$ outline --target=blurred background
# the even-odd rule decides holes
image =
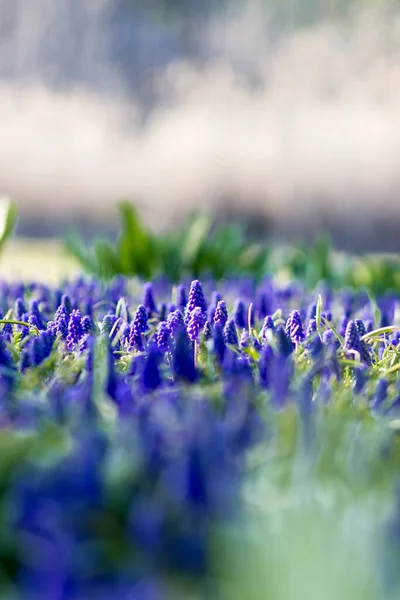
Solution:
[[[397,251],[400,247],[398,231],[400,213],[400,3],[375,0],[201,0],[0,0],[0,192],[17,200],[20,214],[18,233],[25,236],[59,237],[73,224],[90,236],[94,230],[112,234],[117,227],[116,201],[125,198],[136,204],[145,222],[156,229],[178,222],[193,207],[211,209],[220,220],[233,215],[247,219],[255,235],[286,240],[312,239],[316,231],[328,233],[338,248],[357,251]]]

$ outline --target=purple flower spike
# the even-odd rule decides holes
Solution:
[[[223,331],[224,339],[226,344],[234,345],[237,346],[238,344],[238,337],[234,320],[233,319],[229,319],[226,324]]]
[[[133,326],[138,332],[143,333],[147,331],[148,329],[148,322],[147,311],[144,305],[139,305],[135,313],[134,319],[132,324]]]
[[[39,309],[38,304],[36,300],[32,300],[30,303],[30,314],[35,317],[37,324],[38,329],[44,330],[45,328],[43,321],[42,316]]]
[[[192,311],[196,308],[200,308],[202,312],[207,312],[207,304],[205,298],[200,281],[195,280],[191,283],[188,301],[186,308],[186,314],[190,315]]]
[[[273,332],[276,330],[275,325],[271,315],[269,315],[265,317],[261,331],[261,339],[265,339],[267,335],[267,331],[269,330]]]
[[[61,336],[64,339],[66,339],[68,332],[68,323],[69,317],[66,312],[64,307],[60,306],[57,310],[54,317],[54,327],[56,334]]]
[[[166,322],[164,321],[158,325],[156,333],[156,341],[157,347],[160,352],[164,353],[168,351],[170,346],[170,330]]]
[[[295,310],[290,314],[285,331],[289,336],[293,344],[298,343],[304,340],[304,333],[301,318],[299,311]]]
[[[244,328],[247,326],[246,321],[247,316],[244,302],[240,299],[238,299],[235,304],[233,311],[233,318],[236,325],[239,329]]]
[[[79,342],[82,337],[83,337],[84,333],[82,325],[82,320],[80,311],[78,309],[72,310],[69,321],[68,326],[67,343],[67,347],[71,352]]]
[[[344,342],[344,350],[349,353],[358,352],[361,356],[361,343],[360,338],[356,324],[354,320],[350,320],[347,325],[345,333]]]
[[[17,298],[15,302],[14,309],[14,313],[15,319],[20,320],[22,320],[23,315],[27,312],[23,302],[21,298]]]
[[[214,317],[214,326],[219,326],[224,327],[228,319],[228,310],[226,304],[224,300],[220,300],[217,304],[217,305]]]
[[[190,341],[194,342],[198,340],[199,334],[204,322],[204,319],[202,309],[199,307],[197,307],[191,312],[189,322],[187,326],[187,333]]]
[[[178,285],[177,288],[177,297],[176,304],[178,309],[183,313],[184,313],[187,303],[186,291],[183,285]]]
[[[82,327],[85,334],[95,333],[95,327],[94,323],[92,319],[89,315],[85,315],[82,319]]]
[[[136,349],[143,352],[144,348],[143,333],[148,330],[148,322],[147,311],[144,305],[139,305],[136,311],[130,330],[128,344],[129,350],[132,350]]]
[[[179,329],[184,328],[184,318],[182,313],[180,310],[176,310],[168,315],[167,319],[167,323],[172,335],[174,336]]]
[[[306,334],[306,338],[309,338],[315,334],[317,330],[316,318],[311,318],[309,321]]]
[[[207,341],[211,339],[213,331],[211,324],[209,321],[206,321],[206,322],[203,328],[203,337],[204,341]]]
[[[154,298],[153,286],[151,282],[144,284],[143,304],[147,311],[148,317],[151,318],[157,311],[156,304]]]

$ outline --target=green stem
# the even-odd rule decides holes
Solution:
[[[11,324],[18,325],[34,329],[37,333],[38,331],[38,330],[36,326],[31,324],[27,322],[17,320],[1,319],[0,320],[0,324]]]

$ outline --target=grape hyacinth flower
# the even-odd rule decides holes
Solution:
[[[121,323],[121,319],[118,319],[116,315],[113,313],[111,314],[106,314],[103,319],[100,329],[102,335],[111,337],[112,342],[117,334],[118,326],[117,328],[116,324],[119,320]],[[110,335],[112,331],[112,336]]]
[[[268,315],[264,319],[262,327],[260,334],[262,339],[266,339],[268,330],[272,332],[274,332],[276,329],[272,316]]]
[[[173,356],[173,371],[176,378],[185,380],[192,383],[197,379],[197,372],[194,360],[194,355],[185,329],[181,328],[177,332]]]
[[[148,322],[147,311],[144,305],[139,305],[137,309],[131,326],[129,338],[129,349],[132,350],[136,348],[140,351],[144,350],[143,338],[143,334],[148,330]]]
[[[248,327],[247,326],[246,319],[247,318],[246,309],[244,302],[240,299],[238,299],[235,303],[233,311],[233,317],[235,324],[239,329]]]
[[[218,359],[220,364],[222,364],[224,359],[226,348],[223,331],[222,327],[219,325],[214,328],[212,332],[213,346],[213,351]]]
[[[82,319],[82,328],[84,333],[86,334],[90,334],[95,332],[95,325],[91,316],[87,315],[85,315]]]
[[[223,333],[224,339],[226,344],[237,346],[238,344],[238,337],[236,327],[233,319],[232,318],[227,321],[227,322],[224,328]]]
[[[82,318],[79,309],[73,309],[71,312],[68,324],[68,332],[66,340],[67,342],[67,347],[71,352],[75,348],[84,334],[82,326]]]
[[[304,340],[304,333],[301,318],[299,311],[295,310],[291,312],[291,313],[288,319],[285,330],[286,333],[294,344],[298,343]]]
[[[210,321],[207,320],[204,325],[202,334],[203,336],[204,341],[207,341],[211,339],[212,338],[213,330]]]
[[[311,318],[308,323],[307,331],[306,333],[306,337],[307,339],[313,336],[317,331],[317,325],[316,320],[315,318]]]
[[[164,321],[159,324],[157,328],[155,337],[158,350],[163,353],[163,354],[169,350],[170,346],[170,330],[167,323]]]
[[[16,320],[23,320],[23,316],[27,313],[27,311],[21,298],[17,298],[14,305],[14,316]]]
[[[148,318],[151,318],[157,311],[154,295],[153,286],[151,282],[149,282],[144,285],[143,304],[147,311]]]
[[[63,294],[61,300],[61,305],[65,310],[65,311],[68,316],[71,314],[72,310],[72,304],[69,296],[67,295],[69,294]]]
[[[200,331],[203,326],[204,322],[204,318],[202,310],[200,307],[195,307],[193,311],[190,314],[190,318],[187,327],[187,333],[190,341],[194,342],[198,341]]]
[[[284,357],[288,357],[292,353],[294,349],[294,345],[290,337],[286,333],[285,328],[281,325],[279,325],[276,330],[276,337],[278,350],[280,355]]]
[[[32,300],[30,303],[29,311],[31,316],[34,316],[36,320],[37,324],[37,328],[41,330],[44,330],[45,328],[40,310],[39,309],[38,304],[36,300]]]
[[[215,313],[214,318],[214,326],[219,326],[224,327],[228,319],[228,311],[225,300],[220,300],[217,304]]]
[[[249,348],[251,342],[251,338],[250,335],[247,330],[244,330],[241,335],[240,341],[239,345],[242,350],[245,349]]]
[[[56,311],[54,318],[54,327],[57,335],[60,335],[64,339],[66,339],[68,332],[68,322],[69,318],[63,306],[60,306]]]
[[[176,295],[176,303],[177,309],[179,309],[182,313],[183,314],[185,310],[187,304],[187,300],[185,288],[182,284],[177,286]]]
[[[207,305],[205,297],[203,291],[202,286],[199,280],[195,280],[191,282],[190,290],[185,314],[186,316],[186,320],[188,321],[192,312],[195,308],[200,308],[202,313],[205,313],[207,310]]]
[[[176,310],[168,315],[167,319],[167,323],[172,335],[174,336],[177,331],[185,326],[184,322],[184,318],[182,313],[180,310]]]
[[[170,312],[166,304],[167,303],[161,303],[158,317],[159,321],[160,322],[164,321],[167,315]]]

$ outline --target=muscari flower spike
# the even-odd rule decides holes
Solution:
[[[172,335],[174,336],[179,329],[184,328],[185,324],[184,323],[184,318],[182,313],[180,310],[176,310],[168,315],[167,319],[167,323]]]
[[[187,304],[187,300],[185,288],[185,287],[181,284],[177,286],[176,295],[176,303],[177,309],[179,309],[183,314],[184,312]]]
[[[68,331],[66,340],[67,342],[67,347],[70,351],[74,350],[77,345],[84,334],[82,326],[82,319],[81,314],[79,309],[73,309],[71,312],[68,324]]]
[[[207,341],[211,339],[212,338],[213,330],[211,323],[207,320],[204,325],[202,333],[204,341]]]
[[[266,339],[268,330],[274,332],[276,329],[273,319],[271,315],[267,315],[264,319],[262,327],[260,334],[262,339]]]
[[[236,325],[239,329],[248,327],[247,326],[246,320],[247,316],[246,309],[244,302],[240,299],[237,299],[235,303],[233,311],[233,318]]]
[[[157,311],[156,305],[154,297],[153,285],[150,281],[144,285],[143,304],[147,311],[148,317],[151,318]]]
[[[301,317],[299,311],[293,310],[290,315],[285,329],[286,334],[290,337],[291,341],[295,344],[300,342],[304,340],[304,334]]]
[[[219,326],[224,327],[228,319],[228,311],[225,300],[220,300],[217,304],[214,317],[214,326]]]
[[[164,321],[159,324],[157,328],[155,337],[158,350],[163,353],[167,352],[169,350],[171,341],[170,339],[171,333],[167,323]]]
[[[226,344],[237,346],[238,344],[238,337],[236,327],[233,319],[232,318],[227,321],[227,322],[224,328],[223,333],[224,339]]]
[[[200,308],[203,314],[207,311],[207,305],[205,297],[203,291],[202,286],[199,280],[194,280],[191,284],[190,289],[187,306],[186,307],[186,315],[188,319],[192,311],[196,308]]]
[[[196,307],[190,314],[190,318],[187,327],[187,332],[189,339],[193,342],[198,341],[200,331],[204,324],[204,316],[201,307]]]

